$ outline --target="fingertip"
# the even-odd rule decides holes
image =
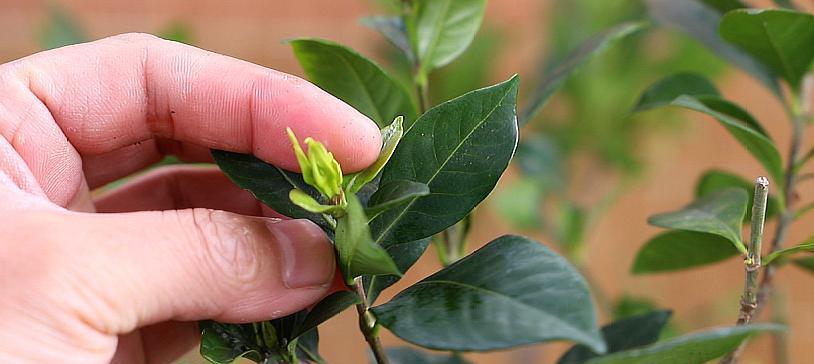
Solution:
[[[254,132],[254,155],[288,170],[300,171],[295,156],[286,133],[286,128],[290,127],[300,141],[310,137],[324,144],[342,166],[343,172],[350,173],[364,169],[375,161],[381,148],[382,139],[378,126],[370,119],[347,104],[301,78],[273,71],[270,76],[255,85],[254,104],[258,127]]]

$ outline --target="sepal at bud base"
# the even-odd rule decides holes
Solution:
[[[294,189],[289,192],[289,199],[296,205],[310,212],[317,213],[329,214],[336,217],[344,215],[344,210],[346,203],[343,203],[339,205],[325,205],[321,204],[311,196],[302,190]]]
[[[308,147],[308,153],[306,154],[301,147],[297,138],[291,129],[287,128],[287,132],[295,153],[304,181],[315,188],[326,198],[330,200],[335,200],[342,195],[342,187],[343,177],[340,165],[334,158],[332,153],[328,152],[324,145],[317,141],[309,137],[304,141]]]

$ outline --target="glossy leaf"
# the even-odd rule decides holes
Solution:
[[[671,311],[667,310],[662,311],[656,311],[612,322],[612,323],[601,328],[602,334],[608,347],[607,352],[609,354],[617,352],[636,348],[654,343],[659,339],[662,330],[665,326],[671,315]],[[561,357],[557,364],[581,364],[590,359],[599,356],[584,345],[575,345]]]
[[[555,340],[572,340],[586,345],[598,352],[604,351],[605,345],[596,326],[596,317],[587,286],[584,280],[566,260],[537,242],[519,236],[504,236],[491,242],[481,249],[406,289],[389,302],[373,309],[379,323],[403,339],[427,348],[460,351],[501,349],[525,344]]]
[[[682,31],[699,42],[725,60],[739,67],[757,79],[778,96],[783,95],[774,74],[771,70],[745,52],[721,39],[718,33],[718,28],[722,13],[713,8],[694,0],[645,0],[651,16],[666,27]]]
[[[402,17],[398,16],[372,16],[370,17],[363,17],[360,21],[361,24],[379,31],[387,40],[403,53],[410,63],[415,63],[415,58],[405,24]]]
[[[754,183],[747,180],[739,176],[725,171],[713,169],[706,172],[701,176],[697,185],[695,194],[697,198],[725,188],[736,187],[746,190],[750,196],[754,196]],[[767,202],[766,218],[768,219],[778,215],[779,208],[777,200],[773,196],[769,196]],[[747,207],[747,213],[743,221],[748,223],[751,219],[751,213],[753,200],[749,199]]]
[[[338,219],[336,228],[335,243],[341,270],[347,283],[351,284],[354,278],[363,275],[388,274],[401,275],[393,260],[383,247],[377,244],[371,239],[370,232],[367,224],[368,220],[361,205],[355,195],[346,195],[347,201],[346,215]]]
[[[216,150],[212,150],[213,158],[223,172],[240,187],[249,191],[259,200],[279,213],[292,218],[305,218],[320,224],[324,227],[326,226],[321,216],[307,211],[293,203],[289,198],[289,194],[292,189],[299,189],[316,198],[319,194],[310,186],[305,183],[300,174],[286,171],[265,162],[251,155]]]
[[[682,95],[697,96],[721,96],[715,85],[707,78],[697,74],[691,73],[677,73],[664,78],[654,83],[643,93],[633,111],[637,112],[668,105],[677,98]]]
[[[722,356],[734,350],[740,343],[748,338],[762,333],[782,331],[783,327],[779,325],[769,324],[752,324],[750,325],[720,328],[682,336],[669,340],[660,342],[641,348],[624,351],[599,357],[589,360],[585,364],[648,364],[652,363],[669,364],[704,363]]]
[[[403,243],[391,243],[386,245],[385,249],[395,262],[400,272],[407,272],[423,254],[426,250],[429,244],[429,238]],[[367,297],[369,304],[373,304],[383,290],[391,286],[399,280],[402,276],[394,275],[376,275],[374,276],[365,276],[363,281]]]
[[[375,242],[384,244],[417,240],[434,235],[459,221],[489,194],[508,165],[517,143],[517,129],[515,109],[518,78],[514,77],[504,83],[472,92],[435,107],[423,115],[408,129],[390,161],[382,172],[381,185],[398,180],[407,180],[425,184],[429,187],[431,193],[378,215],[370,224]]]
[[[779,153],[772,140],[768,138],[763,130],[752,117],[745,118],[741,108],[722,99],[711,97],[695,97],[684,95],[674,100],[671,104],[707,114],[713,117],[733,135],[746,149],[751,154],[760,162],[774,181],[783,181],[782,161]]]
[[[632,267],[632,273],[637,274],[666,272],[691,268],[713,263],[738,255],[738,251],[728,239],[717,235],[690,231],[675,230],[662,233],[649,240],[639,251]]]
[[[683,209],[673,212],[659,214],[649,217],[648,222],[653,225],[665,228],[692,231],[717,235],[727,239],[741,252],[745,254],[746,250],[741,237],[742,223],[749,197],[744,189],[730,188],[719,191],[698,199]]]
[[[402,116],[408,121],[414,120],[416,116],[415,108],[409,95],[405,89],[379,66],[358,53],[344,46],[329,41],[316,39],[297,39],[290,41],[294,52],[309,80],[324,90],[344,101],[375,121],[383,129],[398,116]]]
[[[486,0],[434,0],[414,2],[414,8],[407,21],[408,34],[412,36],[411,43],[421,67],[420,73],[426,76],[433,69],[449,64],[467,48],[472,41],[480,26],[485,10]]]
[[[296,341],[296,355],[303,363],[326,364],[326,362],[320,355],[318,351],[319,339],[318,330],[315,328],[308,331],[298,337]]]
[[[814,17],[810,14],[786,10],[750,9],[731,11],[722,17],[720,25],[720,33],[722,38],[738,47],[760,61],[786,80],[793,89],[797,90],[803,77],[808,70],[814,57],[814,47],[809,46],[814,43]]]
[[[579,67],[611,46],[616,42],[644,28],[642,23],[625,23],[607,30],[587,40],[577,49],[570,54],[559,64],[552,69],[535,88],[527,103],[527,107],[521,112],[520,119],[521,126],[536,116],[547,103],[550,98]]]
[[[794,259],[792,262],[797,266],[811,273],[814,273],[814,256],[810,257],[809,257]]]
[[[441,355],[427,352],[407,347],[398,347],[394,348],[388,348],[385,350],[391,364],[471,364],[470,362],[464,359],[459,355],[451,354]]]
[[[403,180],[395,180],[382,184],[374,194],[370,198],[368,203],[369,207],[365,210],[367,215],[371,219],[380,213],[389,209],[411,201],[416,198],[430,194],[429,186],[421,183]]]
[[[250,324],[246,325],[239,325],[223,324],[212,321],[204,321],[200,324],[202,330],[200,352],[201,356],[209,362],[215,364],[230,364],[238,358],[246,358],[258,362],[262,359],[260,349],[254,346],[255,340],[255,332]]]
[[[303,320],[294,330],[289,339],[294,339],[299,337],[309,331],[353,305],[361,303],[360,297],[353,292],[347,291],[338,291],[323,299],[309,311]]]
[[[786,258],[791,255],[801,252],[814,252],[814,239],[809,239],[809,241],[792,247],[776,251],[771,253],[763,258],[763,264],[768,265],[777,260]]]

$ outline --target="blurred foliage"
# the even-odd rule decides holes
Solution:
[[[52,49],[60,47],[84,42],[89,39],[78,23],[66,10],[55,5],[51,5],[48,9],[46,22],[42,29],[39,39],[43,49]]]
[[[590,225],[624,190],[624,185],[641,173],[642,155],[636,152],[643,135],[666,126],[675,126],[678,118],[668,111],[643,116],[630,114],[628,110],[636,101],[641,89],[666,72],[692,71],[711,77],[721,73],[724,66],[715,56],[686,37],[653,30],[626,37],[582,68],[566,82],[549,107],[525,128],[518,154],[522,178],[516,185],[528,190],[528,179],[536,181],[541,191],[539,199],[546,201],[546,207],[537,206],[535,211],[517,211],[518,208],[529,208],[530,204],[512,207],[507,203],[497,203],[501,213],[520,228],[528,228],[527,221],[518,221],[514,216],[533,216],[543,209],[541,226],[560,245],[576,254]],[[608,2],[585,0],[556,0],[550,8],[547,50],[540,67],[543,75],[592,35],[625,21],[640,21],[649,19],[642,0],[623,0]],[[587,176],[576,174],[577,165],[591,165],[593,172]],[[497,199],[504,199],[516,192],[511,184]],[[596,201],[586,202],[582,196],[601,191]],[[545,158],[540,158],[541,143],[545,144]],[[594,205],[590,212],[583,212],[587,204]],[[594,191],[577,190],[572,186],[580,186]],[[552,156],[559,160],[552,164]],[[550,181],[559,181],[553,187]]]
[[[723,63],[694,42],[679,36],[650,32],[634,35],[621,41],[597,59],[584,67],[568,81],[558,96],[559,102],[568,110],[560,116],[556,113],[542,113],[538,119],[537,128],[553,139],[561,149],[565,159],[582,150],[591,153],[612,168],[628,173],[636,173],[640,168],[640,161],[635,152],[638,139],[647,126],[647,119],[628,114],[629,106],[634,103],[641,89],[654,79],[667,72],[679,70],[690,70],[709,76],[717,75],[723,68]],[[549,50],[543,67],[549,68],[591,35],[624,21],[643,20],[647,18],[646,10],[641,0],[624,0],[605,2],[586,0],[557,0],[552,7],[550,34],[556,35],[550,39]]]

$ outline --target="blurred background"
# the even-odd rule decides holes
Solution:
[[[490,198],[476,212],[469,246],[470,250],[508,232],[532,236],[563,253],[579,266],[592,283],[602,322],[657,307],[675,310],[669,335],[735,322],[744,271],[738,258],[680,273],[634,276],[629,271],[637,250],[660,229],[646,225],[648,215],[679,208],[692,199],[697,178],[710,168],[722,168],[752,179],[763,171],[721,126],[705,116],[669,110],[633,115],[629,112],[641,91],[654,81],[677,71],[693,71],[714,78],[726,97],[744,106],[764,124],[785,155],[790,128],[779,103],[757,82],[723,62],[685,36],[655,27],[628,39],[592,61],[571,79],[539,116],[520,131],[525,146],[516,159],[524,168],[514,164]],[[93,40],[124,32],[146,32],[298,75],[303,75],[285,39],[303,36],[326,38],[348,45],[407,78],[404,64],[394,61],[394,50],[374,31],[358,24],[359,17],[389,12],[387,0],[308,0],[300,1],[254,0],[215,1],[145,0],[136,1],[68,0],[60,1],[0,0],[0,62],[6,62],[46,49],[83,40]],[[640,0],[490,0],[481,32],[465,56],[435,73],[430,83],[433,104],[520,73],[523,86],[520,96],[526,96],[544,71],[587,38],[622,21],[648,18],[646,6]],[[814,356],[814,288],[814,275],[792,266],[780,270],[777,290],[788,308],[790,363],[804,363]],[[346,364],[367,362],[366,344],[356,329],[356,313],[349,310],[320,329],[322,355],[331,363]],[[465,355],[476,363],[552,363],[571,344],[557,343],[501,352]],[[401,282],[384,293],[383,299],[441,268],[434,254],[426,254]],[[768,335],[753,343],[743,363],[772,363]],[[788,242],[799,241],[811,235],[810,222],[794,225]],[[405,345],[383,329],[385,345]],[[814,196],[811,183],[800,188],[802,198]],[[179,362],[202,363],[194,351]],[[773,314],[767,310],[761,320]]]

